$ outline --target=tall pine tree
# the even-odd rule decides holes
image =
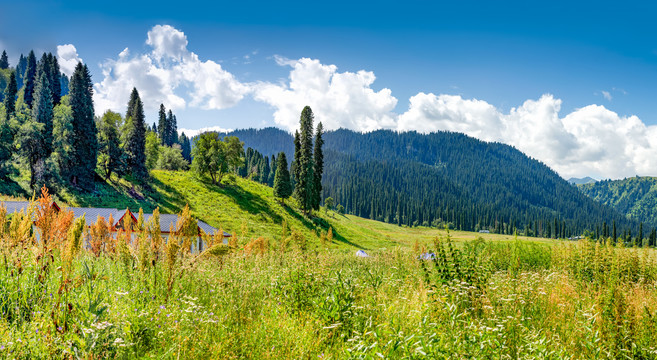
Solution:
[[[167,119],[166,114],[166,110],[163,104],[161,104],[159,110],[158,117],[157,132],[161,142],[161,144],[165,145],[166,143],[166,132],[167,124],[166,126]]]
[[[49,156],[52,151],[53,127],[53,102],[50,85],[47,72],[42,69],[39,73],[38,79],[34,94],[34,101],[32,111],[32,116],[35,121],[44,125],[42,137],[43,137],[44,153],[45,156]]]
[[[8,58],[7,54],[5,50],[3,50],[2,54],[0,57],[0,69],[7,69],[9,66]]]
[[[189,139],[185,134],[184,132],[180,135],[179,140],[179,142],[181,146],[182,154],[183,158],[189,162],[190,163],[192,162],[191,153],[191,143]]]
[[[93,188],[95,171],[97,159],[97,131],[94,119],[93,94],[93,86],[90,73],[87,66],[78,62],[70,81],[70,105],[72,113],[73,144],[72,163],[70,177],[72,183],[81,187],[89,189]]]
[[[22,53],[16,66],[16,73],[17,89],[21,89],[24,83],[24,77],[27,66],[27,60]]]
[[[276,161],[277,166],[275,174],[273,189],[274,193],[274,196],[280,198],[284,204],[286,198],[292,195],[292,186],[286,157],[284,152],[280,152]]]
[[[69,78],[63,73],[61,73],[60,78],[60,98],[69,94]]]
[[[60,69],[57,58],[52,53],[48,53],[47,58],[48,72],[48,79],[50,86],[53,102],[54,105],[58,105],[61,100],[61,84]]]
[[[142,101],[136,88],[133,88],[128,105],[123,132],[123,146],[126,157],[126,164],[130,173],[137,179],[145,179],[148,175],[146,164],[145,144],[146,140],[145,124],[145,120]]]
[[[4,98],[3,102],[5,109],[5,117],[0,119],[0,178],[4,178],[14,170],[14,165],[11,160],[14,149],[13,144],[14,138],[9,119],[14,115],[17,88],[15,72],[11,72],[8,84],[4,92]]]
[[[31,108],[33,102],[34,96],[35,80],[37,67],[37,63],[35,55],[33,51],[30,51],[29,56],[28,54],[25,74],[23,79],[24,85],[24,100],[28,107]]]
[[[319,122],[317,128],[315,137],[314,154],[314,170],[313,174],[314,178],[313,185],[313,193],[312,206],[313,210],[318,210],[321,202],[322,192],[322,183],[321,185],[323,170],[323,151],[322,149],[324,142],[322,138],[323,132],[323,127],[321,122]]]
[[[299,177],[299,169],[298,162],[301,155],[301,151],[300,136],[298,130],[296,130],[294,138],[294,156],[291,167],[291,172],[293,188],[295,188]]]
[[[14,113],[15,109],[15,105],[17,92],[17,84],[15,72],[11,72],[9,81],[7,86],[4,92],[4,98],[3,102],[5,109],[5,120],[7,120],[7,124],[10,117]]]
[[[169,109],[165,124],[165,128],[163,131],[164,137],[163,144],[167,146],[171,146],[177,142],[177,131],[176,118],[174,114]]]
[[[300,129],[301,131],[299,135],[300,151],[299,157],[296,163],[298,167],[298,177],[295,189],[295,197],[298,200],[302,210],[307,214],[313,207],[314,168],[313,149],[313,124],[314,116],[310,107],[306,106],[302,111],[300,119]]]

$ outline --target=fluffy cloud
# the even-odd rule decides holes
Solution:
[[[400,114],[394,112],[398,102],[389,88],[374,90],[375,75],[372,71],[339,72],[337,66],[324,64],[317,59],[303,58],[296,60],[275,56],[277,65],[290,68],[289,77],[277,83],[268,82],[242,83],[213,60],[201,60],[198,55],[188,50],[188,40],[183,32],[167,25],[157,25],[148,32],[146,43],[150,48],[150,52],[132,55],[128,49],[102,64],[103,80],[95,85],[95,103],[99,114],[106,109],[123,111],[132,87],[137,87],[147,107],[155,107],[162,103],[175,110],[190,107],[210,110],[231,108],[248,95],[273,107],[275,124],[290,131],[297,128],[301,109],[306,105],[312,106],[317,121],[322,121],[326,129],[347,128],[359,131],[369,131],[377,129],[410,130],[425,132],[444,130],[461,132],[486,141],[497,141],[514,146],[527,154],[544,162],[565,177],[589,175],[600,178],[618,178],[636,175],[655,175],[657,168],[657,126],[648,126],[635,116],[622,116],[599,105],[591,105],[561,115],[561,100],[548,95],[525,102],[505,113],[486,101],[445,94],[418,93],[410,98],[408,109]],[[70,74],[79,58],[73,45],[58,46],[58,55],[63,71]],[[228,130],[216,126],[196,130],[180,129],[190,136],[209,130],[222,131]],[[611,101],[612,93],[602,92],[604,98]]]
[[[60,66],[61,71],[70,77],[73,74],[75,67],[78,63],[83,61],[78,54],[75,46],[71,44],[67,44],[63,45],[57,45],[57,52],[58,62]]]
[[[249,91],[248,85],[242,84],[230,73],[225,70],[217,63],[211,60],[203,61],[194,53],[187,49],[188,42],[184,33],[168,25],[157,25],[148,32],[146,43],[152,49],[149,53],[132,56],[127,48],[120,53],[117,59],[111,59],[102,64],[103,80],[95,85],[95,99],[96,109],[99,113],[107,109],[120,110],[124,108],[132,88],[137,87],[146,106],[154,108],[163,103],[166,107],[176,110],[190,106],[205,109],[223,109],[236,105]]]
[[[309,105],[313,110],[317,121],[321,121],[326,129],[336,129],[341,127],[366,131],[382,128],[394,128],[396,124],[395,114],[392,112],[397,103],[397,99],[391,95],[390,89],[375,91],[371,87],[376,78],[373,72],[363,70],[356,72],[338,72],[336,65],[325,65],[314,59],[304,58],[293,60],[277,57],[276,60],[279,65],[292,67],[289,77],[289,83],[274,84],[261,82],[253,86],[254,98],[275,107],[274,121],[280,126],[290,130],[298,128],[300,112],[305,105]]]
[[[643,174],[654,174],[657,169],[657,160],[654,155],[657,151],[657,126],[647,126],[636,116],[624,117],[599,105],[591,105],[574,111],[563,117],[559,116],[562,101],[546,94],[537,100],[529,100],[505,114],[484,101],[463,99],[459,96],[426,94],[421,93],[410,98],[409,110],[399,116],[398,130],[417,130],[423,132],[441,130],[458,131],[486,141],[498,141],[514,146],[527,154],[544,162],[565,177],[590,175],[601,178],[618,178]]]
[[[190,138],[200,134],[204,132],[212,131],[213,132],[225,133],[233,131],[233,129],[226,129],[219,126],[213,126],[211,127],[207,127],[199,129],[178,129],[178,133],[179,135],[183,133],[185,133],[186,136]]]

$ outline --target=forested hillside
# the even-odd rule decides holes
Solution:
[[[578,188],[585,194],[593,199],[611,207],[630,218],[642,222],[651,227],[657,226],[657,178],[653,177],[634,177],[621,180],[605,180],[589,184],[579,185]]]
[[[331,197],[349,213],[386,222],[409,225],[450,225],[458,229],[473,230],[487,229],[493,232],[508,233],[518,230],[523,233],[552,237],[568,237],[581,234],[587,229],[593,234],[612,234],[611,227],[615,221],[619,235],[628,230],[638,231],[638,224],[627,219],[619,213],[588,198],[545,165],[504,144],[483,142],[459,133],[441,132],[424,135],[414,132],[398,133],[384,130],[363,134],[347,130],[339,130],[325,133],[325,170],[323,182],[324,198]],[[240,130],[230,133],[245,142],[245,147],[252,147],[267,156],[282,151],[293,156],[292,136],[278,128]]]

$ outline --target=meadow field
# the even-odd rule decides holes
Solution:
[[[657,358],[657,254],[654,249],[628,248],[584,240],[569,242],[501,237],[431,229],[406,229],[352,217],[340,218],[336,224],[355,221],[363,236],[388,238],[386,243],[368,248],[369,258],[355,257],[355,249],[325,235],[310,238],[292,227],[279,226],[279,234],[266,238],[246,227],[226,245],[208,236],[209,249],[198,255],[184,250],[193,239],[182,232],[165,245],[151,224],[136,224],[137,240],[129,244],[130,233],[120,231],[113,237],[101,220],[89,231],[68,215],[48,210],[48,199],[41,199],[27,214],[10,216],[0,211],[0,356],[4,358],[155,358],[159,359],[274,358],[340,359],[349,358],[631,358],[644,359]],[[33,217],[37,219],[39,242],[31,230]],[[184,209],[181,229],[192,216]],[[435,253],[435,259],[419,260],[427,252]]]

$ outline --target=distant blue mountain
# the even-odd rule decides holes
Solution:
[[[578,178],[572,177],[567,181],[571,184],[577,185],[581,185],[585,184],[594,183],[598,181],[598,180],[592,178],[587,176],[587,177],[582,178]]]

